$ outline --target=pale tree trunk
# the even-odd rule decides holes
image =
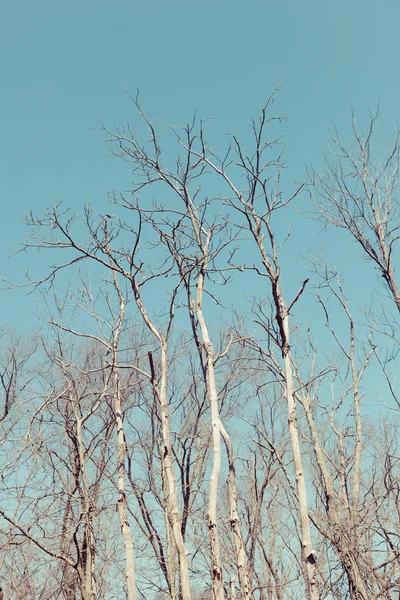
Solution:
[[[78,417],[78,410],[74,407],[76,419],[76,433],[79,455],[80,468],[83,486],[83,506],[84,538],[82,555],[85,555],[84,567],[84,577],[82,595],[84,600],[96,600],[95,567],[95,544],[93,532],[93,523],[91,502],[89,485],[87,480],[85,454],[83,449],[82,430],[82,419]]]
[[[117,458],[118,498],[117,503],[119,520],[125,549],[126,573],[127,600],[136,600],[135,573],[134,555],[133,542],[127,514],[126,479],[126,440],[125,436],[121,403],[120,377],[118,367],[118,350],[121,333],[125,315],[126,304],[124,299],[116,272],[113,270],[113,277],[114,287],[118,297],[119,303],[119,308],[118,315],[112,341],[112,366],[114,382],[114,389],[113,393],[115,422],[117,433]],[[113,266],[112,254],[110,246],[110,241],[108,229],[107,218],[103,216],[103,224],[106,242],[107,244],[106,248],[110,261],[110,266]]]
[[[356,547],[358,544],[358,534],[357,527],[359,520],[359,512],[361,473],[362,435],[362,424],[360,408],[359,377],[356,372],[354,348],[355,343],[353,322],[351,320],[351,365],[353,384],[353,391],[356,437],[355,443],[353,485],[352,496],[352,504],[350,513],[351,517],[351,544],[353,552],[346,552],[346,549],[341,549],[344,555],[343,558],[349,581],[350,593],[352,600],[367,600],[370,596],[365,588],[364,582],[359,567],[356,554]]]
[[[127,600],[137,600],[134,575],[135,571],[134,562],[134,554],[132,537],[129,525],[126,508],[126,469],[125,465],[126,459],[126,447],[120,397],[120,383],[118,370],[114,371],[114,409],[117,432],[117,440],[118,448],[117,452],[118,458],[118,502],[117,502],[120,525],[125,547],[126,565]]]
[[[61,542],[60,547],[61,554],[69,557],[72,534],[72,499],[78,488],[78,482],[79,460],[77,455],[75,453],[74,468],[74,484],[68,495],[66,506],[64,512]],[[64,561],[62,565],[63,581],[64,591],[66,595],[66,600],[75,600],[76,596],[76,585],[77,587],[76,571],[70,564]]]
[[[235,577],[232,573],[230,581],[230,599],[232,600],[236,600],[236,594],[235,581]]]
[[[220,429],[227,451],[229,467],[228,482],[228,491],[230,515],[229,519],[234,538],[236,557],[236,564],[241,592],[241,600],[251,600],[253,597],[250,586],[246,557],[246,552],[238,516],[237,509],[236,481],[234,456],[232,444],[229,435],[220,421]]]
[[[214,367],[211,357],[208,358],[207,378],[209,397],[211,408],[213,451],[213,459],[212,472],[210,480],[208,514],[208,526],[210,539],[211,553],[211,571],[213,594],[213,600],[224,600],[224,591],[223,576],[220,552],[220,545],[217,522],[217,508],[218,488],[221,466],[221,451],[220,424],[217,393],[215,379]]]
[[[171,600],[177,600],[176,576],[177,570],[177,562],[176,558],[177,552],[175,541],[174,533],[170,522],[168,517],[168,513],[166,513],[166,534],[167,538],[168,560],[167,570],[168,570],[169,595]]]
[[[294,465],[299,507],[303,559],[306,567],[306,581],[309,600],[319,600],[319,591],[317,578],[316,555],[312,545],[305,479],[303,468],[301,451],[297,426],[296,405],[290,344],[289,314],[279,284],[278,278],[276,275],[273,284],[273,293],[277,310],[277,318],[281,336],[281,349],[284,362],[285,390],[288,412],[288,422]]]
[[[161,451],[162,477],[162,482],[164,502],[163,507],[166,534],[167,548],[167,554],[168,558],[167,565],[167,576],[170,600],[177,600],[176,578],[177,568],[177,559],[176,561],[177,552],[174,534],[170,520],[169,515],[168,497],[169,493],[168,482],[166,478],[166,469],[165,467],[163,454]]]
[[[178,553],[180,572],[180,583],[182,600],[191,600],[188,553],[185,546],[181,530],[181,522],[179,514],[176,479],[172,459],[172,447],[170,433],[169,414],[167,398],[167,371],[168,367],[167,358],[167,345],[165,340],[157,331],[161,347],[161,384],[159,389],[158,384],[155,378],[155,370],[151,351],[148,353],[150,365],[153,388],[155,395],[159,402],[161,411],[162,439],[163,443],[162,450],[164,470],[167,483],[167,504],[169,521],[173,532],[175,545],[171,550],[175,553],[175,547]]]
[[[360,407],[360,397],[359,390],[360,374],[357,374],[355,362],[355,345],[354,324],[347,309],[346,311],[350,319],[350,349],[351,367],[353,390],[353,401],[355,420],[355,430],[356,438],[355,443],[353,481],[351,516],[352,537],[355,543],[357,536],[357,527],[359,512],[361,477],[362,432],[362,423]]]
[[[224,587],[220,551],[220,545],[217,521],[217,507],[218,487],[221,468],[221,443],[220,422],[217,390],[216,385],[214,363],[214,352],[202,311],[202,299],[204,283],[204,271],[202,270],[199,275],[197,285],[197,295],[194,309],[201,329],[203,340],[207,355],[207,372],[206,376],[207,392],[209,399],[211,411],[212,434],[213,446],[213,460],[209,491],[208,518],[208,527],[210,540],[211,558],[211,572],[213,600],[224,600]]]

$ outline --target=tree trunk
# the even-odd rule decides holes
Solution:
[[[210,355],[208,358],[207,379],[209,396],[211,407],[213,448],[213,461],[212,472],[210,480],[208,515],[208,526],[210,539],[211,553],[211,574],[212,580],[213,600],[224,600],[224,591],[223,576],[221,562],[219,537],[217,523],[217,506],[218,488],[221,466],[221,453],[220,424],[217,393],[215,379],[214,366]]]
[[[167,399],[167,347],[165,339],[161,338],[161,385],[159,390],[155,377],[155,372],[152,353],[148,352],[154,392],[159,401],[161,410],[162,438],[163,442],[162,453],[168,492],[167,500],[168,514],[171,527],[173,532],[175,544],[179,559],[180,575],[180,581],[182,600],[191,600],[188,553],[185,546],[182,536],[177,494],[177,488],[172,459],[172,447],[170,435],[169,414]]]
[[[234,538],[236,554],[236,564],[241,593],[241,600],[252,600],[253,596],[251,592],[249,577],[246,559],[246,552],[237,511],[237,503],[235,465],[233,449],[231,441],[228,434],[220,421],[220,429],[227,451],[229,467],[228,482],[228,491],[230,515],[229,519]]]
[[[308,507],[306,489],[298,431],[297,427],[296,406],[293,377],[292,362],[290,350],[290,342],[289,315],[279,284],[277,275],[273,282],[273,293],[277,310],[277,319],[281,336],[281,349],[284,362],[285,390],[288,412],[288,423],[293,457],[298,498],[301,530],[303,560],[306,568],[306,577],[307,593],[310,600],[319,600],[319,593],[317,577],[316,554],[312,546],[309,514]]]
[[[204,285],[204,269],[199,274],[197,285],[197,295],[195,305],[195,311],[200,327],[207,355],[207,365],[206,378],[207,394],[210,402],[212,426],[213,454],[213,460],[212,471],[210,480],[208,512],[208,527],[210,540],[211,560],[211,572],[213,600],[224,600],[224,587],[220,553],[220,546],[217,522],[217,506],[218,488],[221,466],[221,439],[218,399],[215,376],[213,347],[209,337],[207,326],[202,311],[202,297]]]
[[[120,393],[120,383],[117,369],[114,374],[114,382],[115,386],[114,393],[114,409],[117,432],[118,456],[118,512],[121,530],[124,542],[126,561],[126,572],[127,600],[137,600],[134,576],[135,571],[134,562],[134,555],[132,537],[129,525],[126,508],[126,492],[125,488],[126,478],[125,462],[126,458],[126,446],[121,408]]]
[[[76,420],[76,432],[79,456],[79,466],[81,474],[83,491],[83,496],[82,500],[83,508],[84,536],[82,555],[82,566],[84,573],[84,577],[82,594],[85,600],[96,600],[95,569],[95,544],[93,532],[93,517],[89,486],[87,478],[85,455],[83,447],[82,430],[82,421],[79,416],[75,405],[74,409]]]

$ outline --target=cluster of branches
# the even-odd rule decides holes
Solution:
[[[131,99],[149,134],[143,142],[129,126],[111,131],[103,125],[113,153],[131,164],[132,190],[110,196],[116,214],[99,215],[87,206],[82,221],[57,205],[43,217],[29,217],[31,233],[25,247],[62,251],[65,257],[40,278],[29,278],[29,287],[44,289],[48,324],[32,341],[23,342],[4,331],[0,370],[2,390],[0,459],[2,464],[1,505],[2,579],[5,599],[33,598],[97,599],[116,598],[286,600],[297,598],[369,600],[399,597],[399,465],[397,422],[383,410],[374,418],[363,403],[369,371],[382,379],[381,393],[391,416],[398,414],[399,403],[390,369],[398,348],[394,319],[371,314],[360,328],[336,268],[315,260],[289,297],[284,294],[281,254],[282,214],[304,189],[302,184],[289,193],[280,184],[284,168],[281,135],[274,135],[282,120],[271,115],[275,91],[252,123],[253,147],[250,151],[234,135],[222,158],[207,142],[202,122],[172,129],[181,152],[171,170],[164,161],[156,124],[145,116],[138,99]],[[314,195],[318,215],[328,224],[346,228],[380,272],[396,308],[400,309],[395,264],[399,144],[397,138],[386,159],[374,163],[371,147],[374,117],[366,134],[359,133],[353,120],[355,148],[336,137],[338,151],[323,176],[313,175],[307,187]],[[291,316],[308,301],[318,307],[325,334]],[[75,285],[60,293],[64,270],[75,268]],[[247,306],[240,306],[243,286],[254,296]],[[232,308],[232,294],[240,307]],[[384,334],[386,354],[380,348]]]

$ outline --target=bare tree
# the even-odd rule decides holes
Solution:
[[[400,312],[400,293],[396,279],[396,245],[399,239],[399,216],[398,189],[400,181],[400,135],[398,131],[393,143],[388,145],[384,156],[377,155],[375,143],[378,112],[370,117],[363,131],[360,131],[353,109],[351,117],[351,138],[340,134],[335,127],[331,154],[325,157],[326,171],[311,178],[315,195],[314,201],[321,219],[327,224],[344,229],[349,232],[362,249],[365,257],[372,262],[381,274],[397,308]]]
[[[104,476],[104,465],[107,448],[107,435],[103,436],[105,443],[96,445],[96,453],[87,449],[94,440],[88,440],[84,430],[95,413],[97,404],[104,391],[97,392],[97,385],[105,382],[97,381],[89,393],[86,386],[90,383],[79,375],[79,367],[71,365],[71,354],[67,360],[65,354],[52,353],[51,360],[54,366],[41,374],[43,391],[47,388],[48,393],[36,403],[32,400],[30,410],[19,425],[27,427],[22,433],[18,461],[24,465],[23,481],[18,481],[20,468],[16,470],[7,483],[8,500],[1,512],[3,518],[26,543],[41,550],[44,554],[60,562],[64,589],[67,599],[76,585],[75,572],[82,599],[87,600],[96,596],[96,576],[95,557],[99,552],[95,539],[95,528],[98,524],[101,481]]]
[[[30,371],[31,347],[9,345],[0,353],[1,405],[1,543],[7,554],[1,566],[10,576],[10,594],[44,598],[43,565],[51,566],[51,593],[69,600],[119,597],[191,600],[195,596],[214,600],[375,599],[394,600],[398,591],[399,465],[396,424],[383,416],[376,426],[382,439],[378,444],[363,398],[369,369],[381,368],[385,388],[380,394],[398,398],[388,365],[396,354],[384,355],[374,339],[381,329],[367,317],[369,328],[363,338],[354,309],[337,274],[321,263],[295,281],[288,282],[283,267],[289,245],[285,245],[285,209],[299,196],[303,186],[286,193],[280,119],[271,115],[276,89],[251,125],[253,140],[249,147],[234,136],[221,157],[207,140],[203,121],[171,129],[180,151],[172,166],[162,152],[158,128],[145,115],[137,98],[132,102],[149,136],[143,142],[129,126],[109,130],[103,125],[112,153],[128,162],[133,177],[130,191],[109,196],[116,214],[98,215],[86,206],[82,220],[56,205],[41,218],[30,215],[31,233],[25,246],[58,253],[55,265],[27,285],[44,290],[51,319],[38,338],[41,345],[34,380]],[[400,307],[396,276],[398,140],[382,163],[373,163],[371,145],[375,116],[365,136],[360,135],[353,120],[354,149],[337,137],[337,163],[328,166],[328,176],[313,177],[314,188],[321,196],[325,222],[348,230],[380,271],[399,311]],[[316,301],[321,309],[318,325],[302,323],[301,305]],[[76,269],[63,301],[55,294],[55,280],[62,285],[64,269]],[[388,318],[384,330],[393,349],[399,338]],[[308,276],[317,281],[317,296],[309,294]],[[243,307],[230,306],[247,294],[252,299]],[[92,270],[94,282],[90,284],[85,264]]]
[[[196,151],[182,141],[186,150],[211,169],[226,186],[229,196],[223,201],[241,216],[239,227],[250,235],[259,254],[263,271],[256,266],[236,265],[232,256],[228,261],[234,269],[255,271],[266,278],[270,286],[271,300],[275,309],[276,327],[271,324],[269,331],[270,337],[280,350],[283,362],[281,373],[288,410],[288,418],[298,495],[300,519],[302,534],[302,550],[306,571],[307,592],[311,600],[319,599],[316,559],[316,554],[312,544],[305,478],[298,432],[296,424],[296,403],[293,376],[289,319],[290,311],[301,295],[309,279],[304,280],[298,292],[290,302],[286,302],[282,291],[281,278],[281,267],[279,261],[279,246],[276,239],[271,219],[277,211],[285,207],[301,191],[302,185],[285,201],[279,188],[282,166],[280,149],[277,158],[270,160],[265,160],[265,154],[273,147],[279,146],[279,140],[270,141],[265,138],[265,128],[274,118],[269,116],[269,109],[274,97],[275,91],[269,98],[263,108],[258,123],[253,120],[254,148],[250,156],[234,135],[233,146],[222,159],[218,158],[213,149],[207,146],[200,131],[201,151]],[[231,150],[236,154],[235,164],[245,177],[246,187],[242,188],[236,185],[229,171],[232,165]],[[274,189],[269,191],[271,168],[275,168]]]

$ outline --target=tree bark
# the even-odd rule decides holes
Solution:
[[[241,600],[252,600],[253,596],[251,591],[247,566],[245,546],[241,530],[237,508],[236,481],[235,461],[232,444],[229,435],[220,421],[220,429],[227,451],[229,467],[228,482],[228,491],[230,515],[229,517],[231,528],[233,533],[236,553],[236,564],[241,593]]]
[[[136,600],[137,596],[136,593],[134,573],[135,574],[133,543],[126,510],[126,469],[125,465],[126,457],[126,446],[121,406],[120,393],[120,383],[118,370],[114,371],[114,410],[117,433],[117,441],[118,447],[117,451],[118,457],[118,500],[117,502],[120,525],[125,547],[126,565],[127,600]]]
[[[161,354],[161,384],[159,389],[155,376],[155,370],[151,351],[148,353],[151,371],[153,388],[160,405],[161,411],[162,436],[163,444],[162,450],[163,456],[163,461],[168,490],[167,503],[169,521],[173,532],[176,549],[178,553],[180,570],[180,581],[182,600],[191,600],[188,553],[183,540],[181,529],[181,523],[179,512],[176,480],[172,460],[172,448],[170,432],[168,402],[167,401],[167,371],[168,367],[167,358],[167,345],[165,339],[160,336]]]
[[[207,355],[207,363],[206,376],[207,392],[210,404],[211,412],[212,429],[213,451],[213,460],[212,471],[210,481],[208,511],[208,527],[210,540],[211,558],[211,572],[213,600],[224,600],[224,586],[220,552],[220,545],[217,521],[217,507],[218,487],[221,468],[221,438],[218,399],[215,376],[213,347],[209,337],[207,326],[202,311],[202,300],[204,285],[204,270],[202,269],[199,274],[197,284],[197,293],[195,305],[195,312],[201,329],[203,341]]]
[[[284,362],[285,390],[288,412],[288,423],[294,464],[296,484],[298,496],[301,531],[303,559],[306,567],[306,581],[309,600],[319,600],[319,593],[317,577],[316,554],[312,546],[309,514],[306,489],[298,431],[297,427],[296,406],[290,345],[289,313],[287,308],[279,285],[278,276],[272,280],[273,288],[273,294],[277,311],[277,319],[281,336],[281,349]]]

